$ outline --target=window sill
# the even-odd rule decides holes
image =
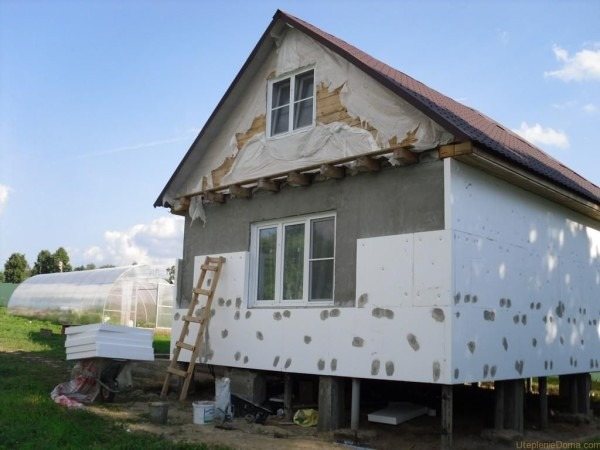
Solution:
[[[312,125],[307,125],[307,126],[283,133],[277,134],[278,135],[269,136],[265,139],[268,141],[275,141],[280,139],[285,138],[298,134],[304,133],[310,131],[310,130],[315,128],[315,123],[310,124]]]
[[[314,302],[309,303],[291,302],[285,303],[269,304],[265,302],[259,302],[255,303],[248,308],[250,309],[299,309],[320,308],[324,308],[336,306],[335,305],[334,301],[320,302]]]

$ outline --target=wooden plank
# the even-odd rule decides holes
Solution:
[[[258,182],[256,188],[256,189],[266,191],[273,192],[277,192],[279,191],[279,187],[278,183],[270,179],[265,178],[261,178]]]
[[[441,449],[451,449],[453,444],[453,385],[442,385],[441,402]]]
[[[204,270],[210,271],[214,271],[218,270],[218,268],[213,266],[207,265],[201,265],[201,269]]]
[[[539,409],[540,417],[540,429],[544,430],[548,428],[548,407],[547,384],[547,377],[538,377],[539,404],[540,410]]]
[[[223,193],[215,192],[207,192],[204,197],[205,201],[212,203],[224,203],[225,201],[225,196]]]
[[[197,288],[193,290],[193,293],[199,295],[203,295],[207,296],[211,294],[212,293],[211,290],[201,289]]]
[[[467,141],[463,142],[444,145],[440,146],[438,152],[440,158],[454,157],[456,156],[470,154],[473,152],[473,147],[471,141]]]
[[[418,162],[418,155],[411,151],[405,148],[402,148],[395,150],[393,154],[395,159],[398,161],[399,165],[403,166],[415,164]]]
[[[193,345],[183,342],[177,341],[175,345],[180,348],[192,351],[196,350],[195,349],[195,347]]]
[[[181,377],[187,377],[188,373],[189,372],[173,367],[168,367],[167,370],[168,373]]]
[[[320,166],[320,174],[327,179],[342,179],[345,175],[345,168],[340,166],[336,166],[329,164],[324,164]]]
[[[197,317],[188,315],[184,315],[182,319],[183,320],[188,322],[201,323],[202,323],[203,319],[201,317]]]
[[[251,196],[251,189],[249,188],[243,187],[239,185],[233,185],[229,187],[229,191],[233,198],[250,198]]]
[[[356,161],[356,169],[360,172],[375,172],[380,170],[380,162],[374,158],[366,156],[361,156]]]
[[[284,376],[284,408],[285,416],[286,420],[291,421],[293,417],[292,399],[293,387],[293,379],[291,373],[286,373]]]
[[[295,187],[301,187],[310,185],[311,181],[309,175],[303,173],[295,172],[290,172],[287,177],[286,181],[287,181],[288,185]]]

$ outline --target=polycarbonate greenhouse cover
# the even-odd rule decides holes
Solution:
[[[36,275],[28,279],[18,286],[11,296],[8,306],[9,313],[21,316],[46,319],[69,325],[79,325],[104,322],[122,325],[152,328],[157,327],[170,327],[174,294],[174,286],[167,281],[168,275],[165,267],[142,265],[70,272]]]

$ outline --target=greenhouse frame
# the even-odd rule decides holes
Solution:
[[[9,313],[20,316],[50,320],[66,325],[79,325],[95,323],[106,323],[147,328],[171,328],[172,310],[175,293],[175,285],[170,283],[166,267],[145,265],[130,266],[81,271],[37,275],[29,278],[19,285],[13,293],[8,304]]]

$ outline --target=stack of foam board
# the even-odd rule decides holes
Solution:
[[[153,331],[149,330],[116,325],[98,323],[87,325],[68,327],[65,332],[67,336],[65,344],[67,360],[73,360],[98,357],[120,359],[154,361],[153,342]]]

